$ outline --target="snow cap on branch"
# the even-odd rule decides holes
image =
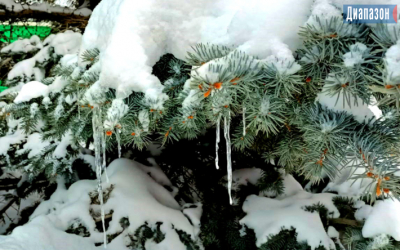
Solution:
[[[237,0],[233,1],[221,0],[216,1],[202,0],[195,3],[182,0],[167,1],[151,0],[144,2],[121,0],[104,0],[95,8],[84,34],[81,52],[96,48],[100,50],[100,61],[101,65],[100,86],[116,89],[118,99],[128,96],[132,91],[145,93],[146,98],[166,100],[167,96],[162,92],[163,88],[158,78],[152,75],[152,67],[163,54],[170,53],[180,59],[185,59],[186,54],[190,47],[198,43],[209,43],[233,46],[251,55],[258,56],[261,60],[273,54],[276,41],[280,43],[287,44],[290,49],[296,49],[299,45],[299,40],[296,35],[299,29],[299,25],[305,22],[312,0],[303,0],[301,4],[294,0],[285,0],[273,4],[260,0]],[[285,14],[288,10],[287,6],[300,6],[290,10],[293,18],[287,19]],[[272,21],[275,25],[269,25]]]

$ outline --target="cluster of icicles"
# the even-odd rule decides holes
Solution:
[[[103,171],[105,172],[107,182],[109,182],[108,176],[106,170],[106,142],[104,128],[103,130],[102,113],[101,108],[97,106],[93,110],[93,116],[92,121],[95,153],[95,157],[96,175],[98,182],[97,186],[98,196],[100,202],[101,212],[101,218],[104,235],[104,248],[107,248],[107,239],[105,227],[105,214],[103,204],[102,175]],[[227,116],[224,116],[224,136],[226,141],[227,159],[227,172],[229,201],[232,206],[232,198],[231,194],[232,182],[232,169],[231,150],[230,129],[230,125],[231,115],[229,111]],[[219,159],[218,154],[220,138],[220,132],[221,114],[217,120],[216,127],[216,155],[215,160],[216,168],[219,169]],[[119,159],[121,156],[121,150],[119,130],[118,129],[117,134],[118,151]],[[243,108],[243,136],[245,136],[246,130],[245,132],[246,127],[245,114],[246,108]]]

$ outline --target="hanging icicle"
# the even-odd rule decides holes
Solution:
[[[81,106],[79,100],[80,102],[80,96],[79,85],[77,85],[77,104],[78,108],[77,106],[78,110],[78,120],[82,119],[80,117],[80,108]]]
[[[106,167],[106,142],[105,133],[103,129],[103,126],[101,126],[100,131],[100,133],[102,137],[102,151],[103,155],[102,162],[102,170],[104,171],[106,178],[107,183],[109,183],[109,180]],[[102,117],[101,109],[99,107],[100,111],[100,118],[101,116]],[[101,117],[100,119],[100,123],[101,121]]]
[[[103,204],[102,178],[101,180],[104,160],[102,164],[102,147],[105,153],[105,140],[102,121],[101,115],[101,111],[100,107],[96,106],[93,110],[93,116],[92,120],[93,130],[94,144],[95,152],[95,156],[96,176],[98,181],[97,190],[100,203],[101,211],[101,217],[104,235],[104,247],[107,248],[107,239],[105,227],[105,216]],[[103,154],[104,159],[105,158],[105,154]]]
[[[118,157],[121,158],[121,144],[120,139],[121,141],[120,134],[120,130],[117,126],[116,131],[116,136],[118,147]]]
[[[245,117],[246,107],[243,107],[243,136],[247,135],[246,134],[246,118]]]
[[[220,136],[220,126],[221,114],[220,114],[217,121],[216,128],[216,157],[215,159],[216,169],[219,169],[219,157],[218,152],[219,148]]]
[[[226,142],[227,154],[227,162],[228,182],[228,191],[230,204],[232,205],[232,198],[231,194],[232,182],[232,169],[231,154],[231,150],[230,131],[229,133],[230,125],[230,111],[228,111],[228,115],[224,117],[224,134]]]

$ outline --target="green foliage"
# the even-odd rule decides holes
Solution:
[[[349,115],[343,112],[339,113],[325,110],[320,106],[314,105],[304,111],[305,119],[303,126],[299,129],[304,133],[303,136],[307,146],[306,150],[308,151],[304,157],[303,173],[306,177],[314,182],[320,182],[323,170],[331,179],[338,173],[337,165],[343,160],[346,153],[343,147],[348,141],[356,123]]]
[[[280,195],[284,190],[280,167],[288,173],[296,173],[315,184],[326,178],[334,179],[344,167],[362,168],[366,171],[353,179],[375,178],[364,192],[371,200],[400,196],[400,179],[396,175],[400,132],[396,110],[400,105],[399,79],[392,77],[382,59],[384,51],[397,39],[397,30],[392,33],[384,25],[371,29],[363,25],[353,24],[349,25],[336,18],[324,21],[316,17],[316,23],[302,28],[300,35],[304,40],[304,48],[297,50],[298,61],[264,62],[233,48],[209,44],[198,44],[188,53],[186,63],[169,54],[162,57],[152,70],[164,86],[163,93],[169,97],[162,103],[147,99],[143,93],[134,92],[122,101],[128,106],[127,114],[112,122],[107,113],[115,99],[115,90],[107,89],[103,92],[92,92],[100,74],[96,69],[100,54],[98,49],[83,52],[82,59],[86,66],[85,70],[76,64],[65,67],[58,63],[59,58],[55,57],[39,66],[49,73],[42,83],[50,85],[60,78],[68,82],[60,92],[50,94],[46,102],[40,97],[24,103],[6,105],[5,111],[12,119],[21,119],[21,128],[26,134],[40,133],[42,139],[51,143],[38,155],[30,158],[22,144],[15,145],[7,152],[13,168],[23,169],[33,177],[44,173],[50,177],[60,173],[73,178],[73,164],[83,164],[77,157],[93,143],[92,120],[95,109],[105,129],[108,162],[117,157],[115,152],[119,141],[124,152],[131,150],[137,158],[144,157],[140,152],[153,141],[166,147],[158,161],[172,182],[180,189],[176,199],[183,202],[203,202],[200,239],[206,249],[256,249],[254,231],[240,226],[239,221],[244,215],[240,206],[249,194],[270,193]],[[215,170],[215,132],[226,126],[231,129],[232,145],[236,152],[232,155],[233,169],[258,166],[264,172],[257,185],[242,186],[233,190],[234,206],[226,207],[228,200],[224,178],[226,170]],[[378,97],[380,107],[385,107],[385,116],[380,119],[372,119],[363,124],[347,113],[334,111],[315,102],[317,94],[327,94],[343,101],[335,104],[353,108],[365,103],[370,105],[372,97]],[[308,244],[297,241],[295,229],[283,229],[278,235],[272,236],[259,249],[309,249]],[[155,225],[144,224],[130,236],[132,249],[144,249],[146,241],[161,242],[164,238],[160,222]],[[73,143],[67,149],[66,156],[59,160],[53,156],[56,146],[66,135],[71,135]],[[327,209],[319,203],[303,208],[310,212],[318,212],[325,226],[327,226]],[[181,241],[190,249],[200,249],[187,233],[176,229]],[[337,198],[334,203],[346,214],[355,212],[347,199]],[[345,64],[344,56],[362,52],[363,60],[351,66]],[[371,243],[357,238],[358,233],[349,232],[347,244],[367,246]],[[226,145],[219,144],[220,166],[226,165]],[[10,86],[31,80],[26,78],[7,81]],[[368,49],[362,51],[360,45],[354,46],[355,42],[363,42]],[[37,112],[31,114],[32,105],[40,104]],[[4,96],[1,100],[11,102],[15,96]],[[277,162],[277,168],[269,165],[271,158]],[[376,190],[390,190],[391,194],[381,194]],[[262,153],[267,162],[258,158]]]
[[[279,250],[290,249],[303,250],[307,250],[312,249],[307,244],[307,243],[302,242],[298,242],[296,239],[297,235],[296,231],[294,228],[288,229],[282,228],[279,234],[273,236],[269,236],[267,242],[260,246],[259,250]],[[324,247],[321,246],[316,248],[316,250],[324,250]]]
[[[185,245],[187,250],[200,250],[200,247],[192,240],[190,235],[183,231],[184,230],[175,229],[175,230],[177,233],[181,242]]]
[[[146,221],[145,224],[136,229],[133,235],[132,234],[128,234],[129,240],[130,238],[130,242],[127,246],[128,248],[133,249],[140,249],[145,250],[145,243],[150,240],[151,240],[158,244],[159,243],[165,239],[165,234],[161,231],[160,227],[163,223],[162,222],[158,222],[155,224],[155,228],[150,227],[148,223]]]
[[[68,233],[78,235],[82,237],[90,237],[90,233],[84,225],[77,219],[72,222],[65,232]]]
[[[391,237],[384,234],[377,236],[373,238],[365,238],[362,236],[362,232],[360,228],[347,227],[344,236],[343,240],[343,244],[347,247],[348,250],[392,250],[399,249],[400,245],[398,241],[396,241]]]
[[[395,44],[399,40],[400,36],[400,30],[398,27],[394,26],[389,26],[382,24],[377,24],[372,30],[371,38],[381,47],[382,47],[382,50],[386,50],[391,46]]]
[[[342,48],[347,46],[352,43],[359,42],[363,42],[367,35],[369,30],[365,24],[344,24],[342,18],[336,17],[328,19],[322,19],[316,15],[314,24],[308,24],[300,29],[299,35],[304,39],[305,46],[317,44],[324,44],[328,46],[328,50],[332,53],[337,53],[341,52]]]
[[[266,170],[268,171],[263,171],[261,178],[258,181],[258,187],[261,192],[269,193],[270,192],[276,195],[277,196],[283,194],[284,190],[284,186],[283,181],[281,175],[278,171],[271,169]]]

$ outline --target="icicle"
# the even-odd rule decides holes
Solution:
[[[243,107],[243,136],[247,135],[246,134],[246,121],[245,117],[246,107]]]
[[[118,147],[118,157],[121,158],[121,151],[120,136],[120,131],[117,127],[116,132],[116,136]]]
[[[103,167],[101,154],[102,152],[102,147],[104,148],[105,144],[103,126],[101,116],[101,111],[100,107],[95,106],[93,110],[93,116],[92,120],[94,141],[95,155],[96,176],[98,181],[97,190],[100,203],[101,211],[101,217],[104,235],[104,247],[107,248],[107,239],[105,227],[105,216],[103,204],[102,178],[101,180]]]
[[[224,134],[226,142],[227,154],[227,162],[228,182],[228,191],[230,203],[232,206],[231,186],[232,188],[232,169],[231,154],[231,150],[230,131],[229,133],[230,125],[230,111],[228,111],[228,116],[225,116],[224,119]]]
[[[219,158],[218,154],[220,138],[220,123],[221,115],[219,115],[216,126],[216,157],[215,159],[216,169],[219,169]]]
[[[80,105],[81,107],[79,100],[80,102],[79,84],[78,86],[77,84],[77,98],[78,112],[78,120],[82,119],[80,117]]]
[[[106,167],[106,143],[105,132],[103,130],[103,126],[101,126],[102,145],[103,155],[103,159],[102,157],[103,161],[102,168],[104,171],[106,178],[107,183],[109,183],[109,180]],[[101,116],[101,109],[100,111],[100,118]]]

